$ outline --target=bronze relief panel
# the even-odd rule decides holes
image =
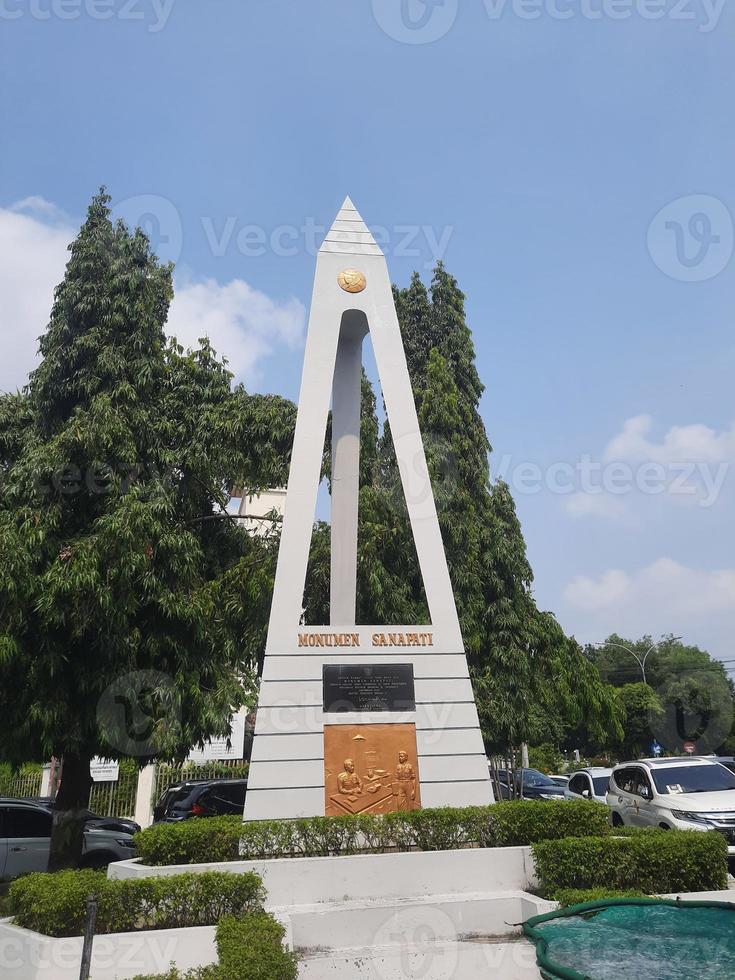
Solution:
[[[324,725],[325,794],[325,812],[327,816],[334,816],[364,813],[383,813],[419,809],[421,805],[415,724],[353,725]]]

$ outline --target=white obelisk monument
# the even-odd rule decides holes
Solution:
[[[417,418],[385,257],[348,197],[319,251],[306,346],[300,397],[244,815],[246,820],[273,819],[491,803],[492,791],[472,688]],[[356,625],[356,588],[362,343],[370,334],[426,594],[431,623]],[[304,588],[330,402],[333,416],[331,528],[331,579],[330,624],[301,626]]]

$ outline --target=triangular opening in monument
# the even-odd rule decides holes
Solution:
[[[360,351],[359,438],[359,457],[357,461],[357,530],[355,602],[354,624],[361,625],[379,623],[398,626],[406,623],[431,625],[424,585],[395,452],[390,424],[385,408],[366,316],[360,311],[347,311],[343,316],[340,333],[352,338]],[[334,595],[331,578],[336,563],[332,561],[332,523],[335,518],[335,490],[332,478],[332,443],[334,414],[331,410],[325,438],[325,475],[320,492],[311,541],[303,605],[303,624],[313,626],[327,625],[332,621],[330,592]],[[341,503],[337,500],[337,521]],[[355,481],[355,472],[348,477]]]

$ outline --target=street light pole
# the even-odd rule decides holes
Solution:
[[[591,645],[616,647],[629,653],[636,660],[641,670],[643,684],[647,684],[647,681],[645,668],[648,657],[654,650],[662,644],[668,642],[675,642],[684,638],[681,636],[663,639],[651,645],[642,657],[633,649],[617,642],[600,641]]]

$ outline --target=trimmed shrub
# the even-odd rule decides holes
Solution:
[[[555,893],[554,900],[563,908],[586,903],[611,899],[648,897],[642,892],[637,890],[617,890],[600,887],[591,889],[561,889]]]
[[[268,913],[262,912],[239,918],[228,916],[219,921],[216,933],[216,939],[219,961],[218,965],[205,966],[182,973],[172,966],[166,974],[139,976],[133,980],[297,980],[298,970],[298,956],[283,945],[285,931],[283,926]]]
[[[239,919],[229,916],[222,919],[217,928],[217,946],[222,980],[296,980],[298,973],[297,956],[283,945],[285,931],[283,926],[266,912]]]
[[[529,801],[496,804],[492,828],[497,846],[525,845],[545,840],[559,839],[571,836],[582,837],[605,835],[609,832],[608,808],[591,801],[574,801],[546,802]]]
[[[35,873],[12,882],[9,893],[9,903],[16,925],[53,937],[79,936],[83,934],[87,899],[90,894],[96,895],[98,904],[96,932],[102,934],[213,925],[226,915],[241,915],[261,911],[265,893],[259,876],[253,873],[237,874],[214,872],[133,879],[106,879],[104,871],[74,870],[52,874]]]
[[[136,834],[134,839],[141,863],[151,865],[173,865],[231,861],[239,859],[238,847],[243,825],[241,817],[234,815],[187,820],[177,824],[163,823],[156,824]]]
[[[719,890],[727,887],[727,843],[721,834],[715,832],[650,830],[633,834],[540,841],[534,844],[533,852],[542,895],[554,899],[561,890],[601,888],[619,890],[639,889],[647,894],[659,894]]]
[[[238,816],[193,819],[174,824],[158,824],[139,833],[135,838],[141,862],[148,865],[180,865],[274,858],[308,857],[418,850],[426,851],[449,850],[474,846],[489,847],[527,845],[537,841],[572,836],[599,836],[608,832],[607,809],[597,803],[585,801],[514,801],[479,807],[427,809],[378,815],[367,815],[256,822],[244,824]]]

